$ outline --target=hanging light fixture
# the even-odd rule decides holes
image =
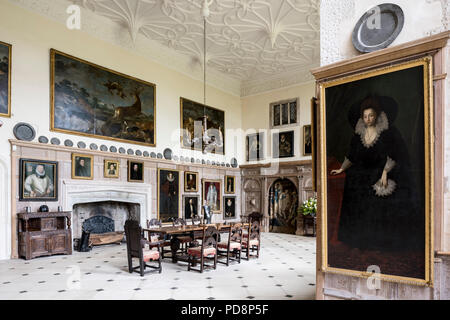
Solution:
[[[210,14],[209,6],[212,4],[213,0],[204,0],[202,5],[203,27],[203,92],[203,106],[204,110],[203,121],[203,142],[207,144],[209,143],[211,139],[206,131],[208,131],[207,116],[205,112],[206,108],[206,51],[206,20]],[[207,146],[202,152],[206,153]]]

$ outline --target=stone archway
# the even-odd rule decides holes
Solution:
[[[283,179],[278,179],[272,183],[268,193],[269,197],[269,206],[268,210],[270,218],[270,224],[269,231],[271,232],[295,234],[297,230],[297,212],[299,201],[299,195],[297,185],[290,179],[285,178]]]

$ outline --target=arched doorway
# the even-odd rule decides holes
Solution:
[[[272,185],[269,190],[269,208],[270,224],[269,231],[279,233],[295,234],[297,227],[298,192],[298,189],[292,181],[288,179],[277,179]]]

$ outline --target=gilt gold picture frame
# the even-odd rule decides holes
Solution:
[[[158,219],[163,223],[171,223],[175,219],[181,217],[182,211],[180,207],[180,197],[181,193],[180,184],[180,170],[158,168],[158,175],[157,179],[158,187]]]
[[[12,45],[5,43],[0,41],[0,117],[11,117],[11,76],[12,54]]]
[[[74,153],[72,155],[72,179],[91,180],[93,180],[94,176],[93,172],[94,162],[94,156],[90,155]]]
[[[144,163],[139,161],[135,161],[129,160],[128,163],[128,182],[144,182]]]
[[[105,158],[104,163],[104,177],[107,178],[119,178],[120,168],[120,161],[114,160],[106,160]]]
[[[210,207],[212,213],[217,214],[222,213],[222,194],[221,190],[222,180],[216,180],[202,179],[202,184],[203,198],[202,196],[203,204],[201,205],[206,205]]]
[[[184,191],[187,192],[198,192],[198,172],[185,171],[187,172],[184,173]]]
[[[433,164],[434,160],[432,78],[432,57],[426,57],[320,83],[320,111],[318,115],[320,126],[318,133],[320,156],[320,180],[318,205],[322,219],[322,271],[369,278],[375,271],[381,280],[427,286],[433,286]]]
[[[156,143],[156,85],[112,70],[56,50],[50,49],[51,69],[51,127],[52,131],[98,138],[155,147]]]

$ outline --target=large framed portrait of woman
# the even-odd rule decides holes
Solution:
[[[433,156],[433,124],[431,58],[427,57],[320,83],[319,141],[318,148],[320,170],[319,203],[322,220],[322,271],[365,277],[372,276],[375,271],[382,280],[422,285],[432,285],[432,266]]]
[[[210,207],[212,213],[217,214],[222,213],[221,201],[221,180],[214,180],[202,179],[203,205],[206,205]]]

